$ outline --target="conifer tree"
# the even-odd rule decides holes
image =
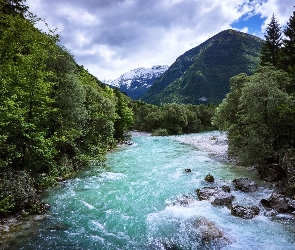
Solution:
[[[264,66],[278,66],[279,59],[279,55],[282,43],[282,33],[281,28],[277,20],[276,19],[274,14],[273,13],[271,20],[266,29],[265,40],[261,50],[261,65]]]
[[[293,11],[293,15],[290,18],[287,24],[287,26],[284,30],[284,34],[286,38],[286,39],[283,40],[283,49],[284,53],[283,64],[283,68],[289,72],[293,73],[294,75],[295,63],[295,11]]]
[[[28,6],[27,6],[23,3],[27,1],[25,0],[0,0],[0,12],[4,13],[5,14],[14,14],[18,13],[23,14],[27,12],[28,8]]]

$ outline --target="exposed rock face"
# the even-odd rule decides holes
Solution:
[[[267,209],[273,209],[278,212],[286,212],[288,209],[288,201],[283,195],[275,193],[272,193],[271,196],[266,199],[263,199],[261,200],[261,204]]]
[[[206,218],[202,217],[195,219],[192,223],[192,227],[196,229],[197,231],[196,237],[200,238],[201,242],[204,246],[207,246],[211,248],[209,249],[219,249],[230,243],[230,241],[218,227],[211,221]]]
[[[213,200],[210,202],[214,205],[224,205],[230,207],[233,200],[234,200],[234,196],[230,193],[229,192],[225,192],[221,189],[216,187],[204,187],[204,188],[196,190],[198,197],[201,200]]]
[[[234,196],[231,194],[227,192],[221,191],[221,192],[217,194],[212,202],[213,205],[224,205],[230,207],[232,203],[233,199],[234,201]]]
[[[120,76],[118,79],[115,80],[103,81],[108,85],[113,88],[117,87],[121,91],[126,93],[131,98],[136,100],[146,93],[153,84],[155,80],[165,73],[170,66],[164,65],[156,65],[151,68],[146,68],[142,67],[140,68],[134,69]]]
[[[187,206],[196,201],[195,200],[192,196],[185,195],[181,195],[183,196],[177,198],[176,200],[172,202],[172,205],[178,205],[186,207]]]
[[[180,250],[181,248],[177,246],[174,242],[168,239],[164,238],[160,239],[157,239],[153,242],[150,244],[149,249],[154,250]]]
[[[255,206],[247,206],[234,205],[236,206],[232,206],[231,210],[231,214],[235,216],[244,218],[245,219],[251,219],[256,216],[260,213],[260,211],[259,207]]]
[[[205,181],[210,182],[214,182],[214,177],[210,174],[208,174],[207,176],[206,174]]]
[[[281,180],[286,177],[286,171],[278,164],[272,164],[264,167],[260,167],[259,166],[258,171],[262,180],[270,182],[277,181]]]
[[[232,181],[236,189],[240,190],[244,192],[253,192],[257,190],[257,184],[255,182],[250,179],[246,177],[241,177],[243,178],[235,179]]]
[[[219,192],[220,194],[220,189],[217,187],[205,187],[201,189],[197,189],[196,192],[197,194],[199,199],[202,200],[208,200],[211,198],[209,197],[216,196]]]
[[[230,186],[226,185],[223,185],[222,187],[222,191],[227,192],[229,193],[230,191]]]

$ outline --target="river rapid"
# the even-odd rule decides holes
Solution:
[[[11,244],[10,249],[103,249],[107,250],[124,249],[221,249],[285,249],[295,249],[295,219],[286,215],[279,215],[275,217],[269,217],[262,214],[252,219],[244,219],[232,216],[230,210],[223,206],[214,206],[208,201],[199,201],[194,190],[210,185],[204,181],[204,177],[209,173],[215,177],[215,186],[229,185],[233,179],[241,177],[249,177],[256,181],[259,187],[257,192],[244,194],[240,191],[231,191],[235,196],[234,202],[247,205],[252,204],[260,206],[259,199],[268,197],[273,191],[270,187],[256,178],[255,172],[216,159],[208,149],[185,143],[189,142],[206,140],[220,136],[220,132],[214,131],[199,134],[165,137],[153,137],[145,135],[136,136],[132,137],[132,145],[122,145],[107,155],[107,169],[102,169],[96,166],[92,167],[78,176],[49,191],[45,194],[44,199],[51,207],[49,216],[40,225],[33,236],[20,238]],[[198,231],[192,227],[192,221],[197,218],[206,218],[215,224],[224,234],[228,241],[225,245],[212,244],[204,245],[198,238]],[[185,206],[176,202],[184,195],[194,197],[194,201]],[[188,168],[192,170],[189,174],[183,170]]]

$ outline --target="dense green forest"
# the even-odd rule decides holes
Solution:
[[[68,50],[59,44],[59,37],[53,29],[46,33],[33,27],[39,19],[28,11],[27,7],[20,0],[8,1],[0,0],[0,27],[1,31],[0,46],[0,94],[0,169],[0,215],[22,211],[23,214],[44,212],[44,205],[37,197],[38,191],[56,184],[60,181],[70,177],[93,162],[97,164],[103,164],[107,150],[113,148],[121,141],[128,139],[130,130],[135,129],[151,132],[155,135],[165,135],[195,132],[212,129],[211,120],[214,113],[215,107],[172,104],[161,106],[155,106],[138,101],[134,101],[116,89],[112,89],[102,83],[81,66],[76,63],[74,58]]]
[[[137,130],[150,132],[154,135],[172,135],[186,133],[195,133],[204,131],[208,130],[212,130],[217,127],[213,126],[211,121],[213,114],[214,116],[215,108],[213,105],[204,106],[206,105],[196,105],[186,104],[188,105],[174,103],[158,106],[150,104],[147,104],[141,101],[133,101],[132,105],[132,109],[134,113],[134,123],[133,128]]]
[[[254,75],[240,74],[230,79],[231,91],[219,106],[207,105],[178,104],[174,103],[158,106],[138,101],[134,101],[116,89],[112,89],[102,83],[82,66],[78,65],[70,52],[59,43],[59,35],[48,27],[48,32],[39,31],[34,25],[41,20],[28,11],[22,0],[0,0],[0,159],[0,215],[19,212],[23,215],[44,212],[45,206],[38,198],[38,191],[56,184],[60,181],[73,175],[93,162],[103,165],[106,152],[117,145],[121,141],[126,140],[131,129],[150,132],[156,135],[166,135],[198,132],[220,128],[228,133],[230,156],[236,158],[244,164],[256,164],[262,176],[267,176],[267,170],[278,180],[283,180],[282,186],[288,194],[295,195],[295,161],[294,157],[295,135],[294,129],[295,117],[295,44],[295,11],[291,17],[285,29],[281,30],[274,16],[268,27],[261,53],[261,62]]]
[[[72,55],[64,47],[59,44],[59,36],[52,30],[46,33],[37,29],[33,26],[39,19],[27,11],[27,7],[20,0],[8,1],[0,0],[0,125],[0,213],[14,212],[24,209],[28,212],[37,212],[42,208],[36,199],[36,191],[53,185],[58,181],[70,176],[77,171],[89,165],[91,161],[103,162],[105,153],[110,148],[114,147],[118,141],[123,140],[133,123],[133,112],[128,106],[129,99],[123,94],[104,85],[81,66],[77,65]]]
[[[230,92],[217,109],[213,121],[220,129],[228,132],[229,154],[239,160],[242,164],[251,165],[256,165],[262,179],[269,180],[281,180],[281,186],[282,190],[291,195],[295,195],[295,160],[294,156],[295,138],[295,67],[295,11],[294,11],[287,24],[285,29],[282,30],[274,15],[266,30],[264,43],[261,52],[261,62],[254,75],[240,74],[230,79],[231,88]]]

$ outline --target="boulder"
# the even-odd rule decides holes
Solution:
[[[236,205],[231,207],[231,213],[232,215],[246,219],[251,219],[256,216],[260,213],[260,211],[259,207],[255,206],[246,206]]]
[[[250,179],[246,177],[241,177],[243,178],[235,179],[232,181],[236,189],[240,190],[244,192],[253,192],[257,190],[257,184],[255,182]]]
[[[180,250],[181,248],[177,246],[177,244],[173,242],[173,241],[166,238],[160,238],[162,239],[157,239],[149,245],[149,249],[154,250]]]
[[[205,187],[201,189],[197,189],[196,191],[197,195],[200,200],[208,200],[213,196],[217,195],[220,191],[221,190],[217,187]]]
[[[222,191],[227,192],[229,193],[230,191],[230,186],[226,185],[223,185],[222,187]]]
[[[214,178],[211,174],[207,174],[209,175],[206,175],[205,179],[204,177],[205,181],[210,182],[214,182]]]
[[[178,205],[186,207],[187,206],[196,201],[195,200],[192,196],[184,195],[183,195],[179,197],[174,201],[173,200],[172,205]]]
[[[286,172],[281,165],[275,163],[265,166],[257,168],[260,175],[260,178],[265,181],[272,182],[281,180],[286,177]]]
[[[288,202],[288,210],[292,213],[294,213],[295,209],[295,200],[289,199]]]
[[[224,205],[230,207],[232,203],[233,199],[234,201],[234,196],[230,193],[222,191],[220,192],[215,196],[213,201],[211,203],[214,205]]]
[[[287,199],[281,194],[276,193],[272,193],[269,198],[263,199],[261,200],[261,204],[267,209],[273,209],[278,212],[280,213],[283,212],[288,212],[286,211],[290,208],[287,206],[290,206]]]
[[[234,196],[230,193],[229,192],[225,192],[221,189],[217,187],[204,187],[204,188],[196,190],[198,197],[201,200],[211,200],[211,203],[214,205],[224,205],[230,207],[233,200],[234,200]]]
[[[215,244],[213,245],[221,247],[217,249],[219,249],[224,246],[230,243],[230,241],[218,227],[211,221],[206,218],[202,217],[195,219],[192,223],[192,227],[197,230],[198,233],[195,236],[199,237],[201,241],[202,244],[207,245],[214,242]]]

